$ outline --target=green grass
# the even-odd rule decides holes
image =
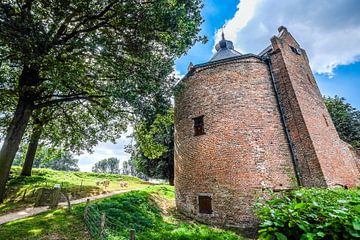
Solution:
[[[105,213],[107,217],[107,239],[128,239],[130,229],[136,229],[136,239],[141,240],[191,240],[195,239],[200,240],[240,240],[239,236],[232,232],[214,228],[194,222],[177,213],[174,204],[174,188],[167,186],[152,186],[144,190],[131,192],[121,195],[116,196],[99,201],[92,205],[89,212],[92,220],[99,221],[100,213]]]
[[[174,206],[174,188],[164,185],[160,186],[152,186],[143,190],[130,192],[90,203],[90,212],[94,221],[91,225],[98,226],[100,213],[105,212],[107,217],[107,225],[106,232],[108,240],[129,240],[129,229],[136,229],[136,240],[228,240],[240,240],[241,238],[233,232],[210,227],[190,220],[175,211]],[[0,225],[0,239],[24,240],[53,239],[93,239],[87,231],[82,219],[84,208],[84,203],[73,207],[72,213],[68,213],[64,210],[59,210],[51,211],[28,218]]]
[[[113,174],[88,173],[86,172],[70,172],[58,171],[47,169],[33,169],[32,176],[30,177],[20,177],[21,167],[14,167],[11,169],[11,173],[6,196],[4,203],[0,205],[0,215],[34,205],[37,190],[42,187],[52,187],[56,184],[61,184],[65,191],[70,194],[72,199],[76,199],[100,194],[106,192],[110,192],[122,189],[139,188],[149,185],[135,177]],[[109,188],[105,190],[102,185],[98,186],[96,184],[96,180],[102,180],[107,179],[111,180]],[[120,188],[119,183],[120,179],[129,183],[129,185],[125,188]]]
[[[45,212],[34,216],[0,225],[0,239],[22,240],[26,240],[71,239],[83,240],[91,238],[83,222],[82,217],[84,206],[83,204],[77,206],[73,209],[72,213],[68,213],[63,209]]]

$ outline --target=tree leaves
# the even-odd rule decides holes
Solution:
[[[119,159],[115,158],[107,158],[109,159],[104,159],[99,161],[93,166],[92,171],[98,173],[105,173],[118,174],[120,173],[119,164],[120,163]]]
[[[260,201],[257,205],[257,214],[261,220],[259,233],[261,239],[280,239],[283,235],[290,239],[353,239],[360,236],[360,224],[359,211],[360,197],[359,190],[327,189],[301,189],[287,193],[278,193],[274,194],[266,201]]]
[[[341,139],[347,142],[356,148],[360,148],[360,111],[353,108],[350,104],[345,102],[345,98],[340,97],[336,95],[334,98],[330,97],[324,97],[325,104],[330,114],[332,119]]]

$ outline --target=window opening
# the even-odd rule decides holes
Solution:
[[[198,196],[199,212],[199,213],[204,214],[211,214],[213,213],[212,206],[212,200],[211,196]]]
[[[327,127],[329,127],[329,124],[327,119],[325,115],[323,113],[323,117],[325,121]]]
[[[205,134],[204,127],[204,116],[198,116],[200,117],[193,118],[194,124],[194,136],[197,136]]]
[[[301,55],[301,50],[292,46],[289,46],[292,51],[293,52],[298,55]]]

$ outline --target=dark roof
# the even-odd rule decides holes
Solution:
[[[233,43],[230,41],[225,39],[224,34],[222,34],[222,39],[215,47],[216,51],[217,51],[212,58],[211,58],[209,62],[217,61],[220,60],[237,56],[241,56],[242,54],[238,52],[234,49]]]

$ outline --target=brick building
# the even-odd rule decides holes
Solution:
[[[293,189],[300,187],[353,187],[358,184],[360,173],[360,165],[358,157],[351,147],[340,139],[325,105],[309,65],[306,53],[288,31],[285,27],[280,27],[278,36],[271,37],[271,45],[259,54],[241,54],[234,49],[232,42],[222,39],[216,46],[217,51],[209,62],[189,67],[189,72],[179,84],[180,89],[175,101],[175,175],[176,201],[178,209],[186,214],[204,222],[243,228],[252,227],[256,221],[252,208],[256,198],[262,195],[266,189],[272,189],[276,191]]]

